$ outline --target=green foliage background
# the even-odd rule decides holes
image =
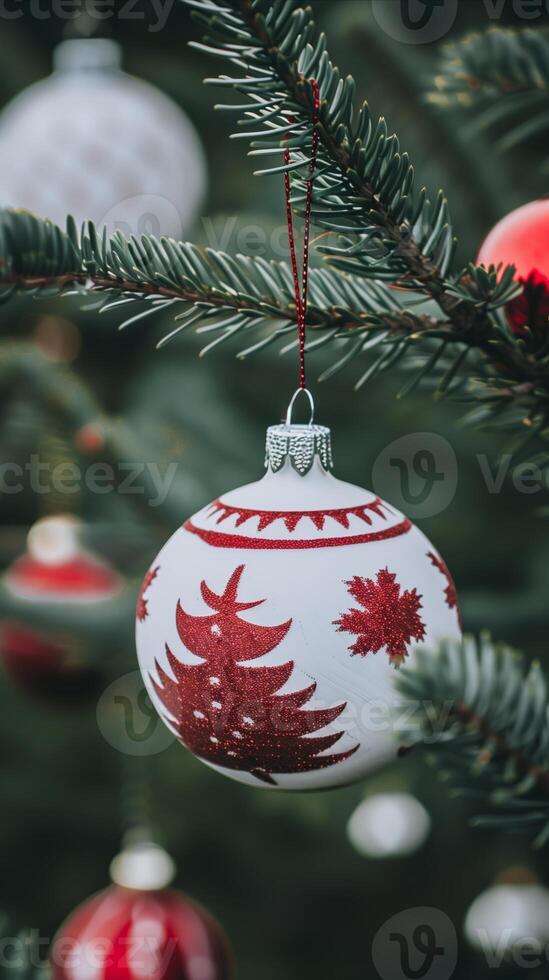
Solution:
[[[212,773],[177,745],[147,760],[151,807],[159,835],[179,861],[178,885],[207,905],[224,924],[235,948],[241,980],[322,980],[376,976],[370,957],[371,942],[379,927],[395,912],[418,905],[442,908],[459,929],[471,900],[510,864],[529,864],[546,880],[544,854],[533,856],[522,839],[468,830],[469,805],[458,799],[448,802],[432,771],[411,757],[360,786],[328,794],[286,796],[245,789]],[[20,298],[0,310],[0,456],[23,460],[47,439],[61,440],[62,454],[72,456],[71,439],[27,384],[13,383],[3,342],[29,340],[43,313],[58,312],[76,322],[83,344],[75,368],[106,412],[122,417],[147,445],[151,460],[160,445],[163,458],[181,458],[180,474],[168,512],[128,515],[115,500],[78,497],[74,509],[90,523],[89,540],[128,575],[133,588],[161,543],[186,515],[221,491],[256,478],[261,472],[264,428],[280,417],[295,383],[293,358],[268,352],[242,364],[228,346],[198,362],[198,340],[187,334],[166,352],[152,353],[163,326],[147,320],[118,335],[115,314],[98,318],[67,299],[38,305]],[[140,765],[110,748],[98,729],[94,703],[63,710],[31,700],[0,677],[0,903],[12,929],[30,925],[50,937],[68,912],[107,881],[107,868],[129,816],[124,782]],[[547,503],[547,494],[521,495],[508,479],[499,495],[490,494],[476,455],[487,454],[492,466],[505,445],[501,436],[458,427],[459,407],[431,402],[424,392],[397,403],[398,378],[384,376],[357,394],[351,391],[356,375],[342,373],[316,390],[319,420],[332,426],[339,476],[368,487],[375,458],[390,441],[406,433],[430,431],[446,436],[460,462],[457,496],[442,514],[419,523],[448,560],[461,595],[466,629],[490,628],[496,638],[513,642],[547,665],[547,531],[535,510]],[[423,99],[436,66],[437,45],[407,46],[392,41],[375,26],[369,0],[316,0],[315,15],[329,35],[332,54],[344,70],[354,74],[357,87],[409,147],[421,182],[446,189],[460,242],[460,262],[472,260],[486,232],[506,211],[548,191],[533,148],[498,157],[489,138],[465,136],[463,117],[439,112]],[[111,21],[112,34],[124,44],[126,69],[158,85],[182,105],[194,121],[206,146],[211,179],[206,215],[220,232],[234,220],[232,240],[219,246],[254,252],[252,225],[276,232],[283,218],[280,180],[250,179],[251,166],[242,145],[228,140],[231,120],[213,113],[214,93],[201,84],[212,63],[185,46],[188,39],[199,36],[184,8],[175,6],[165,32],[149,34],[141,21]],[[357,856],[345,837],[345,822],[364,793],[397,786],[416,793],[433,815],[434,831],[425,849],[410,859],[375,864]],[[0,35],[0,103],[49,72],[52,49],[62,36],[60,22],[26,17],[2,24]],[[6,566],[23,549],[25,528],[59,503],[24,494],[1,501],[0,557]],[[111,632],[111,646],[90,626],[90,655],[103,665],[106,683],[135,669],[130,596]],[[462,2],[452,36],[488,25],[482,3]],[[493,973],[461,943],[457,977],[482,977]],[[330,361],[320,353],[311,359],[311,373],[320,374]],[[193,240],[207,242],[208,224],[199,221]],[[391,484],[379,489],[391,501]]]

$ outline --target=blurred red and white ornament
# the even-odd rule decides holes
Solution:
[[[362,801],[350,817],[347,829],[349,839],[355,849],[363,856],[378,859],[405,856],[416,852],[425,843],[431,828],[431,820],[428,813],[419,801],[409,793],[377,793]]]
[[[545,341],[549,327],[549,200],[537,200],[515,210],[503,218],[487,236],[478,254],[477,263],[487,266],[516,266],[516,278],[524,287],[523,293],[509,302],[506,307],[506,315],[512,331],[516,336],[525,336],[530,332],[539,341]]]
[[[225,494],[188,520],[164,546],[145,577],[138,602],[136,631],[139,662],[150,696],[161,717],[186,747],[213,768],[248,785],[296,790],[323,789],[352,782],[395,757],[398,747],[392,731],[395,667],[405,662],[413,664],[416,648],[461,635],[457,597],[448,569],[429,541],[407,518],[369,491],[343,482],[332,476],[330,431],[318,425],[295,425],[271,426],[267,438],[267,474],[259,481]]]
[[[198,136],[188,117],[171,99],[151,85],[121,71],[121,50],[115,42],[95,37],[62,41],[55,52],[53,74],[19,94],[0,115],[0,205],[28,209],[63,226],[69,212],[80,222],[90,219],[111,232],[118,228],[126,234],[150,233],[180,239],[189,231],[201,208],[206,188],[205,156]]]
[[[30,530],[27,540],[27,552],[14,562],[4,576],[4,585],[11,596],[19,601],[17,615],[2,624],[0,631],[0,657],[9,675],[28,692],[47,697],[69,699],[92,692],[100,677],[97,667],[88,665],[74,648],[74,642],[67,637],[48,633],[36,627],[28,626],[25,620],[25,604],[40,605],[62,605],[69,609],[113,598],[122,587],[121,577],[106,563],[81,548],[78,537],[78,523],[70,516],[60,516],[39,520]]]
[[[228,947],[220,927],[204,909],[182,894],[169,888],[176,869],[169,855],[155,844],[145,842],[128,846],[111,864],[112,885],[77,908],[61,927],[53,941],[50,956],[53,980],[229,980],[232,972]]]

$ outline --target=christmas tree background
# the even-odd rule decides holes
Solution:
[[[73,907],[106,883],[107,868],[122,832],[143,805],[142,770],[147,772],[149,807],[158,833],[180,866],[178,885],[208,906],[225,926],[236,952],[241,980],[375,976],[370,944],[378,930],[397,911],[426,905],[444,910],[461,933],[466,908],[501,873],[516,865],[530,868],[548,884],[546,854],[532,852],[528,840],[468,829],[468,818],[478,812],[476,805],[460,797],[450,801],[420,757],[403,760],[361,785],[334,793],[297,797],[250,791],[221,778],[174,744],[149,756],[139,742],[151,718],[143,710],[130,720],[118,749],[105,736],[104,701],[62,709],[29,699],[4,674],[0,679],[1,835],[0,909],[5,913],[5,935],[28,926],[49,937]],[[142,443],[148,459],[181,459],[176,480],[164,507],[82,493],[69,500],[28,490],[2,499],[0,557],[5,568],[24,550],[26,529],[41,515],[73,509],[86,523],[85,540],[126,575],[131,585],[122,598],[102,617],[74,616],[65,626],[105,675],[104,687],[134,671],[133,610],[141,575],[168,534],[185,516],[230,486],[254,480],[261,469],[264,428],[280,416],[295,370],[273,347],[239,362],[229,344],[199,361],[201,341],[189,332],[166,350],[154,353],[155,342],[166,332],[166,322],[142,320],[118,335],[116,313],[98,316],[71,299],[33,302],[19,297],[0,309],[0,450],[3,459],[24,461],[36,452],[49,459],[74,459],[76,425],[58,408],[56,371],[74,374],[84,387],[76,392],[81,422],[95,420],[87,402],[89,392],[100,413],[121,421]],[[465,629],[475,632],[488,627],[496,638],[518,646],[547,667],[546,528],[537,511],[547,504],[547,493],[519,493],[510,474],[495,493],[496,454],[506,443],[503,435],[456,426],[459,408],[450,403],[434,403],[423,392],[395,399],[403,380],[391,374],[375,379],[356,394],[351,367],[317,388],[318,417],[333,427],[339,474],[344,480],[372,486],[372,469],[385,446],[409,433],[433,431],[452,445],[458,461],[457,493],[437,515],[415,520],[445,554],[461,597]],[[439,58],[438,44],[406,45],[390,40],[372,17],[370,0],[313,3],[317,20],[330,36],[331,54],[353,76],[376,114],[384,114],[410,150],[422,180],[434,189],[445,186],[459,234],[462,265],[476,254],[480,241],[503,214],[548,190],[540,164],[544,146],[530,143],[505,155],[496,154],[492,133],[465,133],[463,115],[425,102]],[[114,20],[107,25],[124,47],[126,69],[150,81],[179,101],[197,126],[207,151],[210,184],[204,221],[199,221],[193,241],[284,259],[281,185],[252,179],[242,143],[228,140],[232,121],[212,111],[213,93],[201,85],[212,64],[200,53],[188,49],[185,42],[200,35],[185,9],[177,4],[170,15],[169,29],[151,35],[140,20]],[[366,791],[406,789],[423,801],[434,819],[428,845],[409,859],[369,862],[354,852],[344,833],[350,815]],[[0,99],[4,102],[49,72],[53,47],[62,38],[63,23],[30,15],[3,23],[0,31]],[[77,338],[74,357],[69,365],[39,358],[41,336],[62,317],[61,337]],[[450,37],[489,26],[483,4],[462,3]],[[461,938],[457,977],[485,977],[494,974]],[[401,485],[387,471],[375,491],[392,501]],[[321,350],[311,359],[314,375],[329,369],[334,353]],[[29,611],[29,623],[42,626],[56,614],[42,609]],[[499,23],[524,25],[509,6]],[[517,966],[501,967],[498,975],[516,978]]]

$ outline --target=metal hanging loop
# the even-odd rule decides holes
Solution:
[[[296,401],[299,395],[303,394],[308,398],[310,409],[310,419],[308,423],[309,427],[313,425],[315,409],[314,400],[312,395],[309,389],[300,387],[294,393],[289,404],[286,416],[286,420],[285,424],[288,426],[292,425],[292,412]]]

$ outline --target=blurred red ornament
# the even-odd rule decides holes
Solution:
[[[480,250],[477,262],[486,266],[516,266],[516,278],[524,287],[523,293],[507,304],[506,311],[507,319],[513,333],[517,336],[526,337],[530,332],[538,342],[545,339],[549,325],[549,200],[536,200],[512,212],[500,221],[488,235]]]
[[[72,518],[60,516],[37,522],[28,535],[28,551],[9,568],[3,581],[10,594],[21,601],[21,615],[4,623],[0,633],[0,657],[11,677],[28,692],[50,700],[68,701],[83,696],[87,698],[97,690],[102,679],[96,665],[86,664],[72,640],[63,636],[46,634],[42,630],[27,625],[24,615],[24,603],[41,604],[63,604],[69,608],[113,597],[121,588],[121,579],[112,567],[81,549],[77,538],[76,523]]]
[[[479,252],[477,263],[485,266],[502,264],[506,266],[515,265],[517,278],[526,280],[535,269],[544,275],[549,276],[549,200],[536,200],[515,210],[502,219],[487,236]]]
[[[98,691],[100,675],[97,669],[70,659],[60,640],[50,642],[38,632],[10,622],[3,627],[1,634],[1,651],[0,655],[8,673],[17,684],[29,693],[48,700],[65,701],[89,697],[90,693]]]
[[[507,304],[506,311],[507,318],[512,331],[517,336],[527,336],[529,329],[536,339],[541,341],[547,334],[549,326],[549,278],[535,269],[527,279],[522,278],[518,279],[524,286],[523,292]]]
[[[100,452],[104,447],[105,441],[103,432],[100,426],[93,423],[89,423],[80,428],[76,433],[74,439],[75,447],[80,451],[86,455],[94,455]]]
[[[137,844],[125,851],[114,861],[111,868],[114,884],[78,907],[61,927],[54,940],[50,954],[53,980],[76,980],[81,977],[87,980],[227,980],[231,977],[230,954],[220,927],[206,911],[181,893],[168,888],[174,869],[171,859],[162,849],[152,844]]]

